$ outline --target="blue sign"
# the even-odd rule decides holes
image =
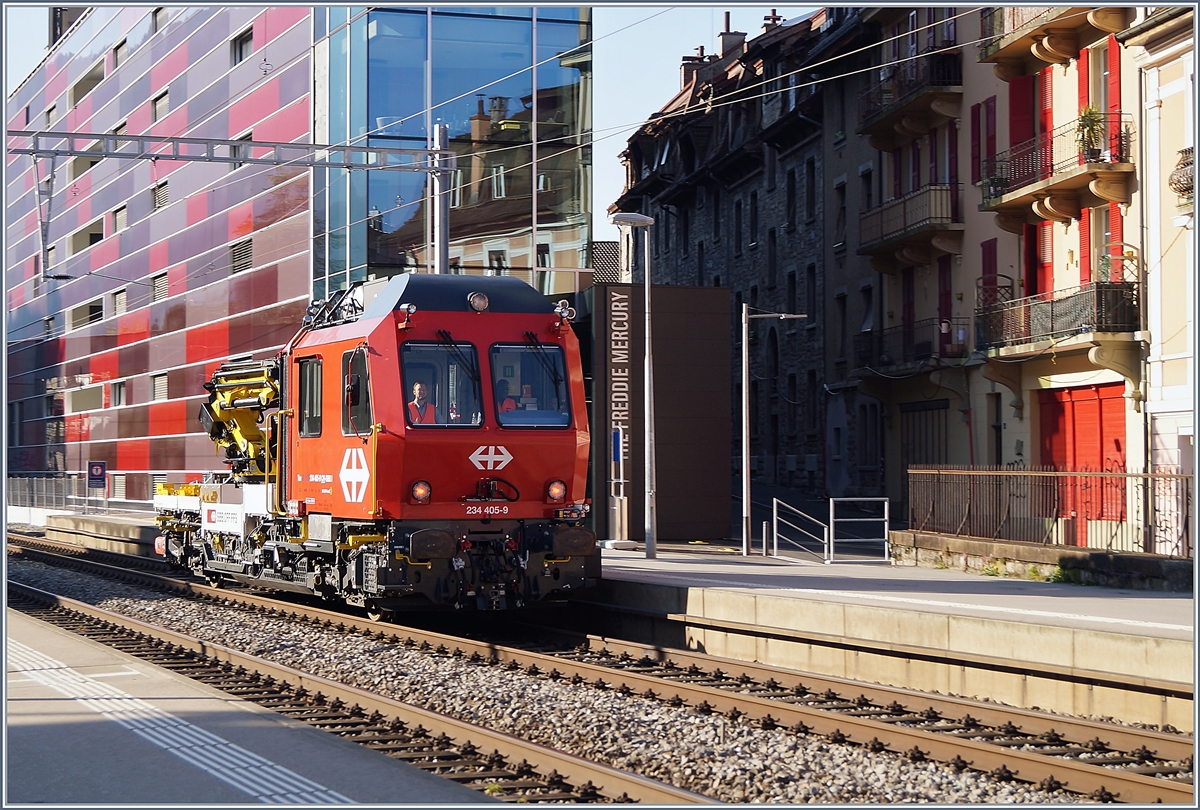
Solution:
[[[107,484],[106,479],[106,462],[102,461],[90,461],[88,464],[88,489],[106,489]]]

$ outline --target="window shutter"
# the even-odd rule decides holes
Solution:
[[[113,293],[113,311],[114,316],[119,316],[125,314],[127,310],[127,290],[119,290]]]
[[[153,400],[164,400],[168,398],[168,379],[166,374],[152,376]]]
[[[954,189],[954,195],[953,199],[957,200],[958,166],[957,138],[958,134],[956,121],[952,120],[947,124],[947,145],[948,161],[947,174],[949,182]]]
[[[169,113],[169,92],[164,92],[153,100],[152,121],[156,122],[162,120]]]
[[[127,207],[121,207],[114,212],[114,230],[119,231],[124,230],[127,226]]]
[[[168,291],[168,277],[166,273],[162,273],[152,278],[152,286],[151,301],[155,302],[163,300],[167,297]]]
[[[252,240],[246,239],[234,244],[230,248],[230,258],[231,272],[241,272],[253,268],[253,261]]]
[[[1108,85],[1107,89],[1108,101],[1108,113],[1119,113],[1122,107],[1121,96],[1120,45],[1111,33],[1108,37],[1107,57],[1108,61]]]
[[[980,130],[981,104],[976,104],[971,106],[970,127],[971,149],[971,184],[978,184],[981,180],[981,135]]]
[[[1080,284],[1091,282],[1091,237],[1090,230],[1092,211],[1086,208],[1081,210],[1079,221],[1079,226]]]
[[[1119,243],[1123,241],[1123,219],[1119,203],[1109,203],[1110,229],[1110,240],[1112,243]],[[1119,244],[1114,244],[1110,250],[1113,257],[1120,257],[1122,254],[1122,248]],[[1114,261],[1113,272],[1117,272],[1117,267]]]
[[[115,500],[124,500],[126,497],[126,479],[125,474],[114,473],[111,477],[112,485],[112,493],[111,497]]]
[[[997,247],[998,241],[995,237],[981,243],[981,253],[982,279],[984,286],[995,286],[997,282]]]
[[[1034,75],[1012,77],[1009,81],[1010,141],[1010,147],[1014,147],[1033,138],[1035,134],[1034,111]]]
[[[1039,291],[1048,293],[1054,291],[1053,258],[1053,221],[1043,221],[1038,223],[1037,234]]]
[[[986,160],[991,161],[996,156],[996,136],[997,132],[996,111],[996,96],[991,96],[984,101],[985,127],[985,140],[984,144],[985,148],[984,156]]]
[[[165,180],[164,182],[153,188],[153,194],[152,207],[156,210],[166,207],[169,201],[169,193],[168,184]]]

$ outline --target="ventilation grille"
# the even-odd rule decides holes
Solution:
[[[252,240],[246,239],[230,246],[230,260],[231,272],[236,273],[251,269],[253,266],[253,259]]]
[[[153,277],[152,282],[151,301],[155,302],[163,300],[168,296],[168,278],[166,272]]]
[[[164,182],[154,187],[153,192],[152,208],[156,210],[166,207],[169,201],[169,196],[168,183]]]
[[[152,385],[153,393],[152,398],[155,400],[164,400],[168,398],[168,380],[166,374],[152,376]]]

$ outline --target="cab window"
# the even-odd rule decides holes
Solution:
[[[321,387],[322,379],[322,366],[320,358],[307,358],[299,360],[299,395],[298,432],[301,437],[309,437],[320,436],[322,427]]]
[[[342,358],[342,431],[344,435],[354,435],[363,436],[370,433],[372,417],[370,390],[368,383],[366,347],[362,346],[344,354]]]
[[[405,402],[406,423],[413,428],[439,427],[455,427],[462,428],[479,427],[482,423],[482,415],[479,364],[476,348],[468,343],[445,341],[437,344],[405,343],[401,355]]]
[[[564,352],[560,346],[536,343],[532,344],[497,344],[491,348],[492,391],[497,421],[503,428],[567,428],[570,424],[570,408]]]

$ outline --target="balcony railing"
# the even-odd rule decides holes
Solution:
[[[963,222],[960,203],[961,184],[937,184],[923,187],[864,212],[860,217],[860,250],[869,252],[871,248],[924,228]]]
[[[905,105],[914,97],[929,88],[958,86],[962,85],[962,72],[961,53],[937,53],[930,54],[879,70],[880,80],[859,94],[860,130],[886,114]]]
[[[911,466],[908,470],[909,526],[912,530],[990,539],[1088,547],[1119,552],[1149,553],[1189,559],[1193,554],[1191,527],[1193,523],[1192,477],[1175,472],[1127,473],[1122,469],[1059,471],[1049,469]]]
[[[980,19],[981,27],[980,36],[984,43],[980,51],[986,54],[996,40],[1027,26],[1050,14],[1057,7],[1005,7],[1003,8],[986,8],[981,11]]]
[[[1076,167],[1092,164],[1127,163],[1130,159],[1132,120],[1128,113],[1101,113],[1099,127],[1088,148],[1081,148],[1079,120],[1074,121],[1021,143],[1008,150],[983,161],[983,205],[988,206],[1005,194],[1039,181],[1047,179]]]
[[[947,319],[931,318],[892,328],[861,333],[855,336],[854,349],[855,366],[861,368],[868,367],[880,370],[922,362],[932,357],[954,358],[966,356],[969,319],[957,317]]]
[[[989,348],[1018,345],[1048,339],[1061,339],[1072,335],[1099,332],[1133,332],[1140,329],[1140,310],[1141,284],[1136,281],[1094,281],[1074,288],[1010,300],[1011,287],[980,285],[980,305],[976,310],[979,348]]]

